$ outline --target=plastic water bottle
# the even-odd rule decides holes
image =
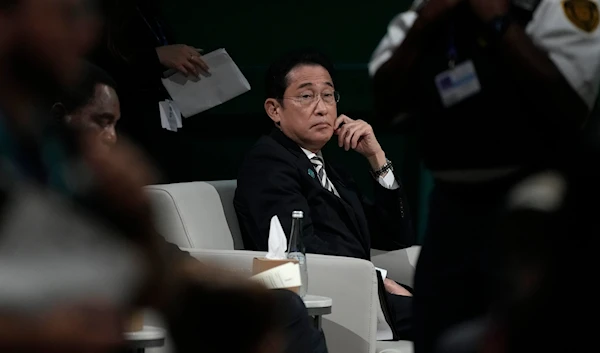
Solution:
[[[290,238],[289,237],[288,253],[287,258],[297,260],[299,264],[301,278],[302,284],[298,293],[302,298],[307,294],[308,286],[308,276],[306,258],[306,249],[303,242],[303,211],[294,211],[292,214],[292,222]]]

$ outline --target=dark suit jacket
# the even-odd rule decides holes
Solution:
[[[415,244],[415,239],[403,189],[388,190],[374,180],[375,196],[375,203],[370,203],[362,197],[351,177],[341,169],[332,166],[329,160],[325,161],[327,175],[341,196],[337,196],[322,187],[312,164],[297,144],[288,138],[277,128],[268,136],[263,136],[247,155],[239,173],[237,190],[235,196],[234,203],[242,232],[245,247],[250,250],[267,251],[270,220],[274,215],[278,216],[286,234],[290,234],[292,211],[298,210],[304,211],[304,242],[308,252],[313,253],[370,259],[370,249],[393,250],[404,248]]]
[[[159,21],[169,44],[175,44],[175,40],[168,25],[163,21],[156,7],[149,2],[139,1],[139,10],[134,6],[123,11],[123,18],[117,21],[124,23],[116,25],[121,28],[116,36],[115,43],[122,55],[118,55],[109,49],[109,32],[107,27],[104,32],[101,42],[88,56],[89,60],[105,70],[114,78],[118,85],[117,89],[121,103],[122,118],[119,124],[119,129],[142,144],[156,142],[155,136],[149,134],[161,131],[160,117],[158,107],[158,102],[170,97],[161,82],[163,72],[168,69],[160,63],[156,48],[161,46],[159,33],[156,27]]]

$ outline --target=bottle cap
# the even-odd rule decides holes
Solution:
[[[303,211],[293,211],[292,216],[292,218],[303,218]]]

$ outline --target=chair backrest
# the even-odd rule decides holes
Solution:
[[[197,182],[146,186],[146,191],[150,198],[153,206],[156,225],[159,232],[169,241],[183,248],[190,248],[224,250],[243,249],[243,244],[235,211],[233,205],[233,199],[237,183],[234,179],[229,181]]]

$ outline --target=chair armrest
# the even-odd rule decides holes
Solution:
[[[388,271],[388,278],[389,278],[406,285],[413,286],[413,281],[414,273],[421,247],[419,246],[414,246],[409,248],[387,252],[376,250],[371,250],[371,260],[376,267],[383,268]]]
[[[377,318],[376,309],[378,305],[377,281],[373,264],[367,261],[353,258],[308,254],[307,259],[309,283],[307,291],[311,294],[329,297],[333,299],[332,314],[323,317],[323,328],[327,338],[328,347],[330,352],[361,353],[371,353],[375,351],[376,330]],[[234,271],[240,274],[251,275],[253,258],[265,256],[264,252],[225,250],[181,249],[186,251],[199,260]]]

